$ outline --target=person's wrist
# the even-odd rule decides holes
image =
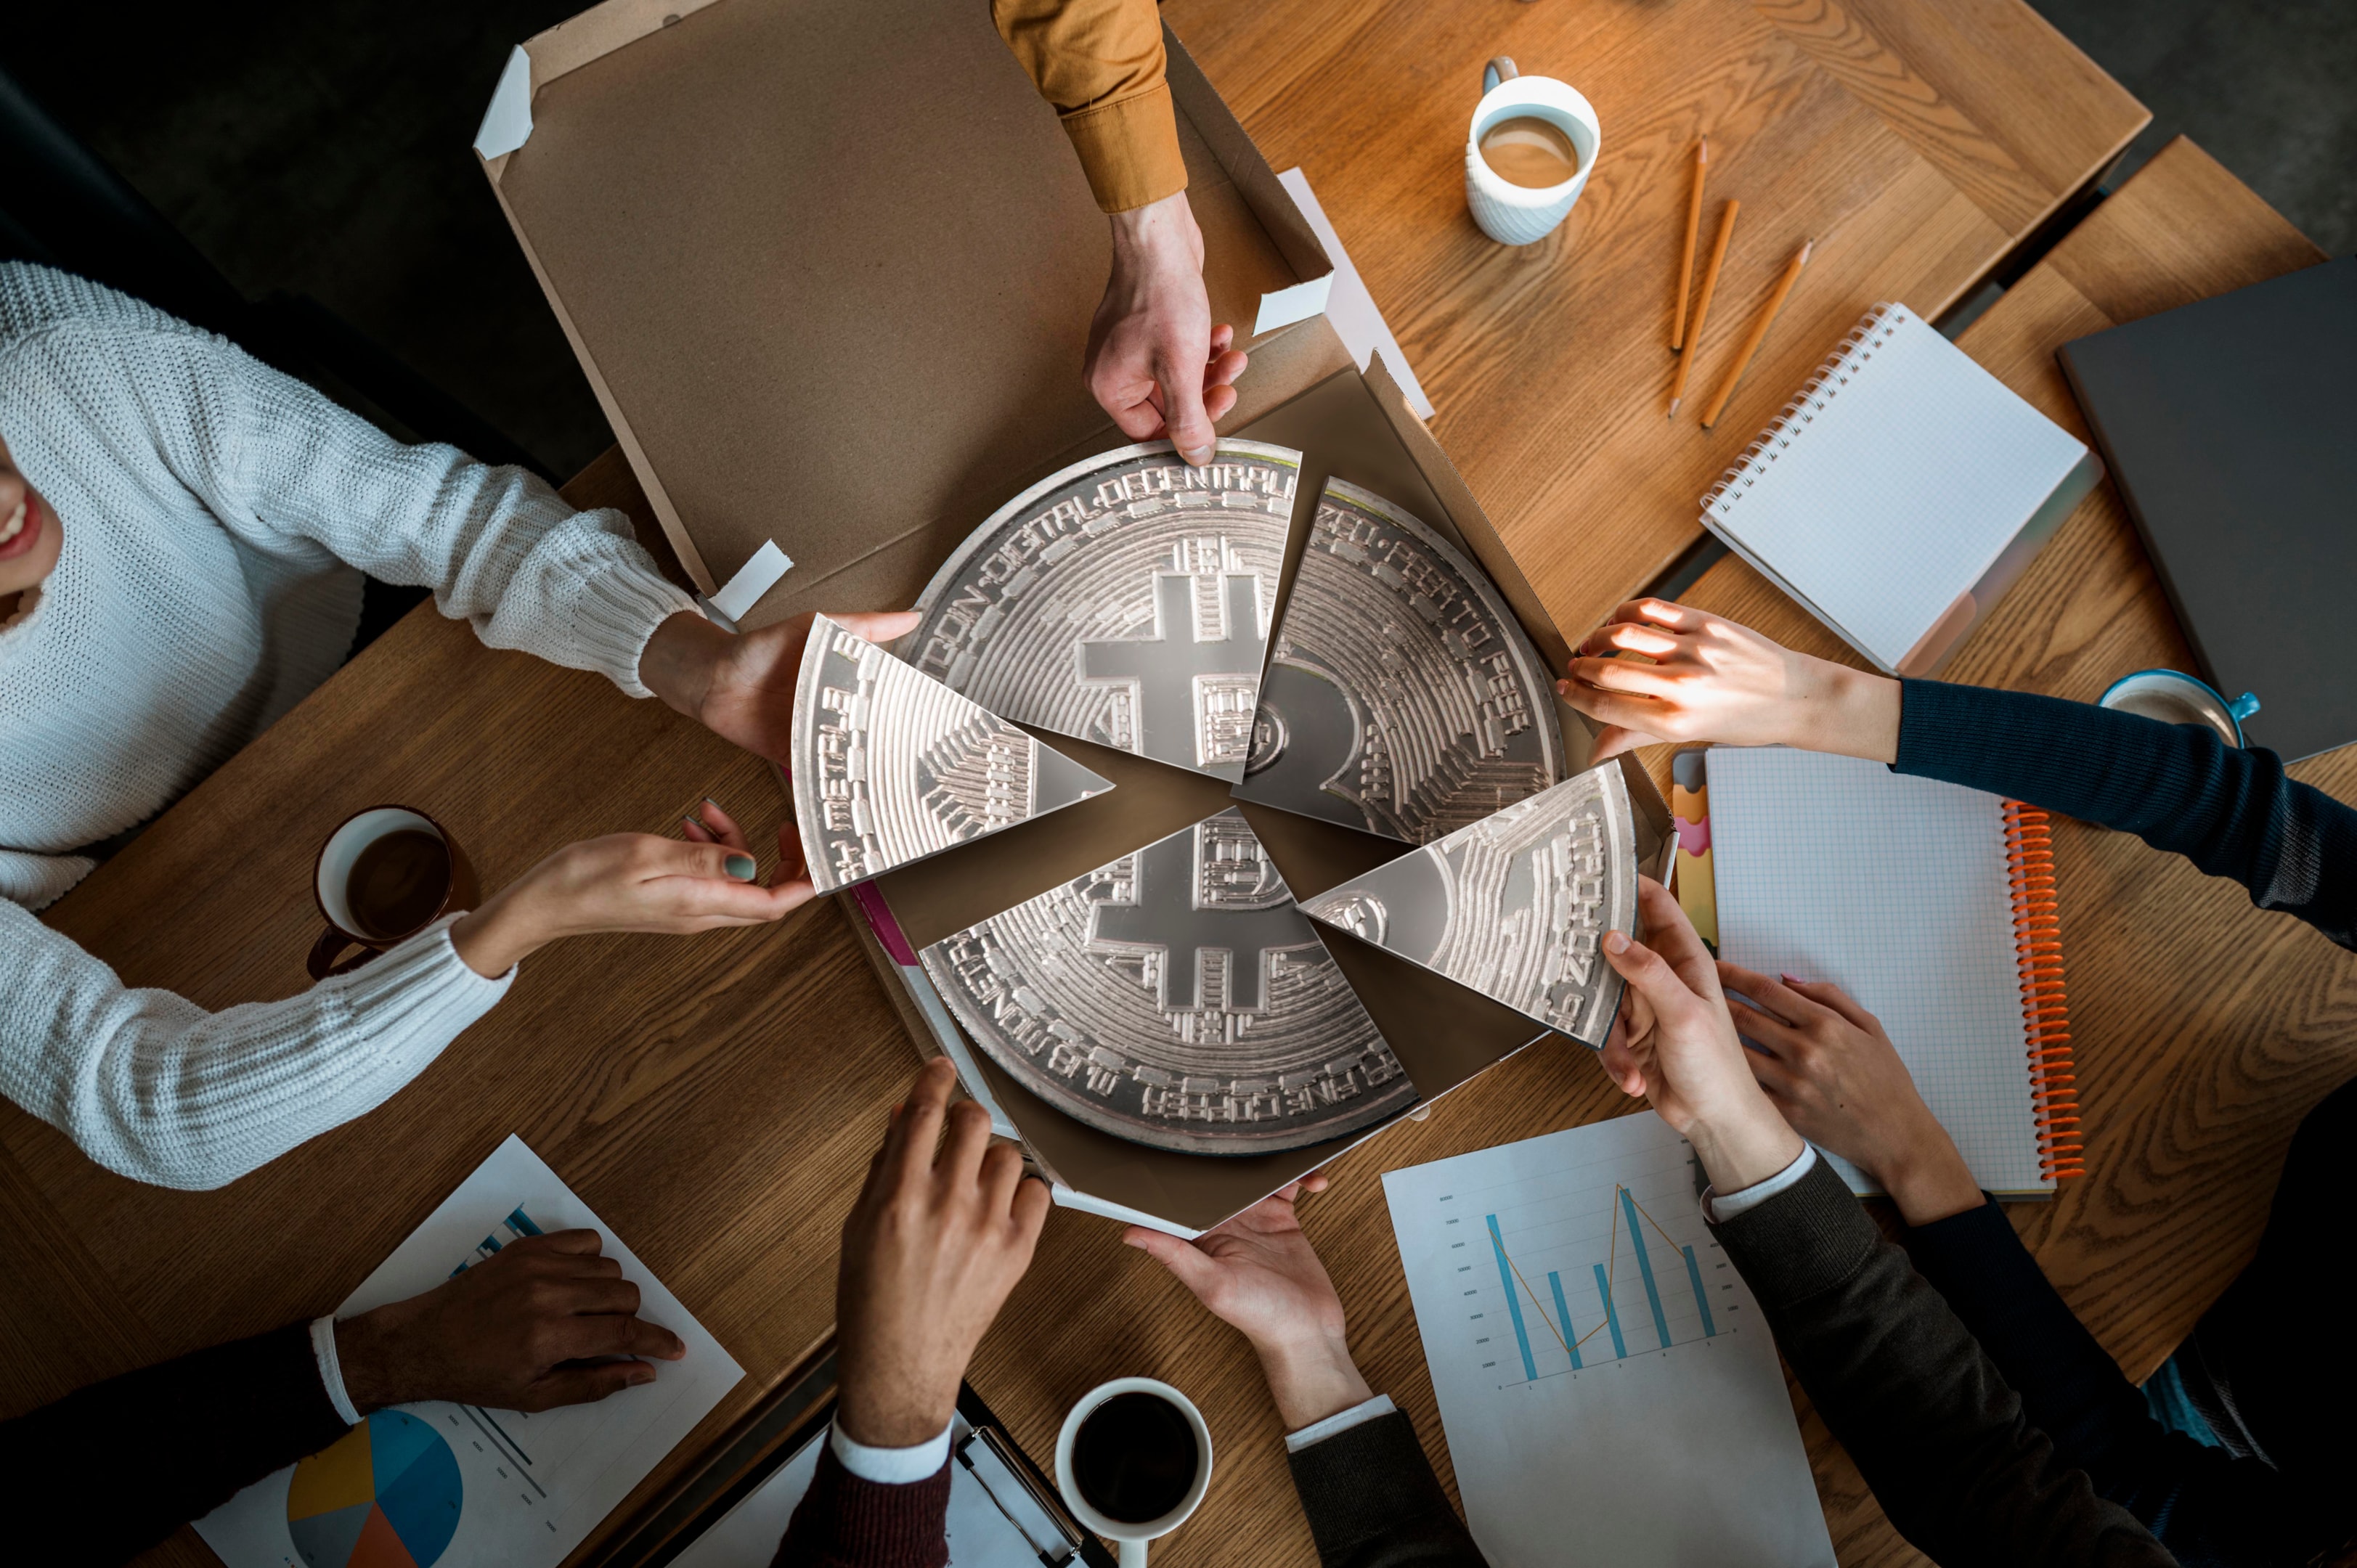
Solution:
[[[1274,1402],[1287,1431],[1296,1431],[1351,1408],[1372,1397],[1371,1390],[1349,1352],[1346,1337],[1340,1333],[1315,1333],[1254,1341]]]
[[[1919,1139],[1889,1160],[1883,1169],[1871,1173],[1896,1204],[1907,1224],[1919,1228],[1978,1207],[1987,1200],[1953,1144],[1935,1127],[1936,1139]]]
[[[835,1419],[845,1435],[856,1444],[876,1448],[908,1448],[930,1441],[949,1425],[955,1408],[956,1388],[953,1382],[947,1386],[880,1391],[866,1387],[862,1380],[846,1380],[839,1396]]]
[[[489,897],[479,908],[462,917],[450,929],[450,940],[461,961],[483,978],[495,979],[509,972],[525,958],[561,934],[553,929],[535,894],[532,873]]]
[[[1184,190],[1153,202],[1108,215],[1117,268],[1125,263],[1143,270],[1167,264],[1200,271],[1200,258],[1196,256],[1191,213]]]
[[[696,611],[679,611],[659,624],[640,652],[639,681],[673,710],[691,717],[699,716],[711,683],[713,669],[731,640],[730,636]]]
[[[1803,728],[1791,743],[1802,748],[1889,763],[1896,760],[1901,692],[1900,682],[1886,676],[1811,658],[1813,699],[1804,705]]]
[[[400,1374],[401,1359],[398,1350],[400,1326],[394,1305],[339,1321],[334,1326],[337,1359],[347,1399],[361,1414],[425,1396],[404,1387]]]
[[[1801,1156],[1806,1145],[1754,1083],[1748,1096],[1738,1090],[1728,1095],[1724,1101],[1698,1110],[1679,1131],[1693,1145],[1715,1191],[1729,1195],[1777,1176]]]

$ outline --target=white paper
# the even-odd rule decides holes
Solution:
[[[428,1402],[375,1414],[366,1423],[371,1442],[406,1457],[402,1468],[374,1477],[360,1499],[289,1522],[290,1498],[298,1472],[310,1465],[306,1487],[319,1487],[326,1463],[308,1460],[256,1482],[195,1525],[229,1568],[345,1568],[361,1530],[399,1539],[420,1568],[554,1568],[718,1402],[743,1376],[741,1368],[629,1249],[520,1138],[511,1135],[338,1309],[339,1319],[427,1291],[515,1236],[505,1220],[520,1208],[541,1231],[592,1228],[641,1293],[640,1316],[677,1333],[688,1348],[680,1362],[656,1362],[657,1380],[593,1403],[528,1414]],[[296,1507],[343,1492],[328,1487],[307,1492]]]
[[[1385,366],[1397,381],[1411,409],[1421,418],[1430,420],[1435,412],[1393,333],[1314,194],[1304,170],[1297,166],[1277,176],[1334,263],[1333,287],[1324,307],[1329,321],[1362,372],[1367,369],[1372,355],[1380,350]]]
[[[1469,1529],[1493,1568],[1744,1563],[1749,1568],[1830,1568],[1835,1560],[1770,1333],[1751,1294],[1699,1217],[1691,1150],[1656,1114],[1642,1112],[1384,1175],[1386,1197]],[[1612,1316],[1594,1271],[1606,1269]]]
[[[983,1443],[967,1443],[970,1431],[962,1418],[954,1423],[951,1497],[946,1517],[946,1534],[952,1568],[1040,1568],[1042,1547],[1061,1555],[1071,1545]],[[770,1568],[792,1513],[811,1486],[828,1433],[823,1426],[791,1459],[673,1559],[673,1568]],[[1037,1547],[1026,1537],[1027,1530],[1037,1538]]]
[[[792,560],[771,540],[767,540],[713,597],[709,603],[731,622],[740,621],[793,565]]]
[[[474,148],[487,161],[521,148],[532,134],[531,100],[531,61],[524,49],[518,46],[511,50],[479,127]]]

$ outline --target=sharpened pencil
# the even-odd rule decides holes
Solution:
[[[1689,350],[1680,354],[1672,387],[1669,417],[1674,420],[1681,402],[1691,365],[1696,355],[1719,274],[1740,207],[1738,199],[1727,199],[1695,299]]]
[[[1767,305],[1736,356],[1732,368],[1700,421],[1705,430],[1712,427],[1760,347],[1809,259],[1813,244],[1812,238],[1792,257]]]
[[[1692,186],[1677,278],[1676,302],[1673,320],[1670,345],[1674,351],[1682,350],[1685,338],[1685,326],[1691,282],[1698,238],[1708,158],[1707,136],[1697,140]]]

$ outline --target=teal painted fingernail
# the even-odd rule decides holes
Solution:
[[[727,875],[738,880],[749,882],[753,879],[756,870],[756,863],[751,856],[740,854],[733,854],[726,857],[725,867]]]
[[[714,799],[708,796],[704,798],[704,803],[716,811],[721,811],[726,815],[725,809]]]

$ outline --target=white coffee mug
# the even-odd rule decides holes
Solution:
[[[1212,1446],[1207,1424],[1199,1409],[1179,1391],[1157,1380],[1129,1376],[1094,1387],[1071,1407],[1060,1430],[1055,1455],[1055,1474],[1059,1492],[1076,1520],[1091,1530],[1117,1543],[1121,1568],[1145,1568],[1147,1560],[1146,1542],[1177,1530],[1200,1504],[1212,1472]],[[1141,1522],[1115,1520],[1099,1512],[1082,1495],[1073,1477],[1072,1459],[1076,1437],[1082,1423],[1098,1407],[1115,1396],[1135,1391],[1157,1395],[1182,1412],[1191,1428],[1197,1444],[1198,1463],[1195,1477],[1179,1504],[1157,1519]]]
[[[1600,124],[1590,102],[1577,91],[1552,78],[1519,75],[1511,58],[1497,57],[1483,69],[1484,93],[1472,113],[1465,151],[1467,206],[1483,233],[1504,245],[1524,245],[1543,238],[1564,221],[1586,188],[1600,146]],[[1479,147],[1481,137],[1500,122],[1519,116],[1544,119],[1568,135],[1580,164],[1574,177],[1554,187],[1532,188],[1507,181],[1487,164]]]

